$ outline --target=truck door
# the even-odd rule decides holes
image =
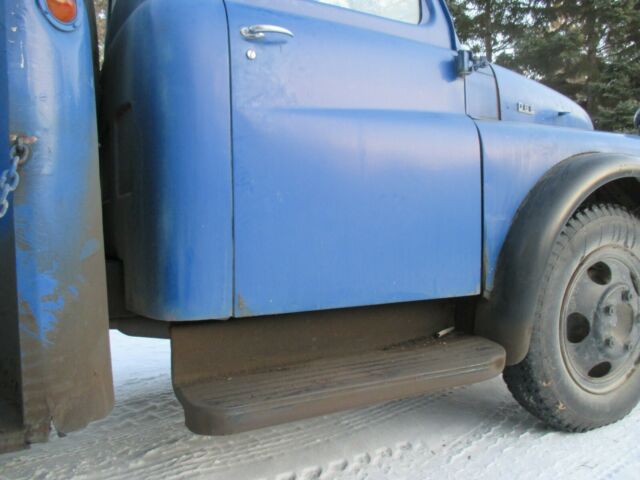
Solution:
[[[457,78],[450,24],[439,0],[399,0],[383,2],[352,0],[225,0],[229,20],[232,92],[235,256],[235,316],[247,316],[411,301],[479,294],[481,279],[481,184],[479,139],[473,121],[465,115],[464,80]]]

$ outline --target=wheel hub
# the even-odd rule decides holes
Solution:
[[[594,333],[601,353],[608,358],[618,359],[628,354],[631,346],[638,340],[639,327],[636,322],[638,315],[638,302],[633,287],[622,283],[613,286],[605,292],[599,302],[599,306],[594,321]]]
[[[561,344],[566,366],[576,382],[583,388],[594,393],[605,393],[614,389],[627,378],[629,373],[635,368],[640,352],[640,298],[638,294],[638,282],[640,278],[640,261],[629,252],[612,248],[597,252],[586,259],[574,275],[566,292],[561,323]]]

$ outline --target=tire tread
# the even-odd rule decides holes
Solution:
[[[545,353],[545,336],[542,330],[542,313],[547,291],[552,286],[550,281],[556,264],[567,249],[571,247],[571,240],[584,228],[596,221],[609,217],[614,217],[624,222],[627,228],[615,232],[616,236],[623,242],[632,248],[636,245],[636,238],[629,234],[638,226],[638,220],[627,208],[614,204],[592,204],[578,211],[570,220],[559,236],[554,246],[542,279],[542,287],[539,291],[530,347],[527,357],[519,364],[506,368],[503,377],[506,384],[515,399],[529,412],[553,428],[562,431],[576,433],[586,432],[618,421],[625,417],[633,408],[618,413],[607,422],[586,418],[578,412],[572,412],[567,406],[562,404],[552,389],[547,388],[548,384],[547,373],[544,367],[546,362]]]

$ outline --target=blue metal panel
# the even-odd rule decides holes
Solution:
[[[515,214],[529,192],[545,173],[558,162],[578,154],[588,152],[623,153],[640,156],[640,137],[613,134],[516,122],[502,122],[478,121],[478,126],[483,142],[485,245],[486,279],[486,291],[490,291],[494,280],[496,265],[499,255]]]
[[[480,147],[475,125],[465,114],[463,79],[457,78],[450,33],[440,2],[425,2],[423,24],[409,25],[306,0],[226,0],[230,27],[233,98],[233,122],[236,267],[236,316],[245,316],[408,301],[477,294],[480,290],[481,236]],[[294,38],[270,36],[263,42],[248,42],[239,34],[242,27],[257,24],[274,24],[293,30]],[[246,55],[248,49],[255,49],[257,59],[250,61]]]
[[[107,181],[106,224],[112,238],[108,249],[124,261],[127,308],[139,314],[161,320],[191,320],[228,318],[232,313],[232,267],[233,259],[232,226],[231,133],[228,40],[224,5],[221,1],[201,0],[174,1],[170,0],[138,1],[115,3],[105,67],[102,126],[108,130],[104,140]]]
[[[80,1],[76,27],[63,31],[54,27],[45,17],[35,0],[9,0],[6,5],[7,63],[9,95],[9,127],[12,134],[28,137],[33,143],[31,156],[21,170],[21,183],[13,199],[13,213],[0,221],[10,223],[0,229],[1,236],[12,230],[15,234],[15,274],[19,315],[23,413],[30,440],[46,440],[52,419],[59,432],[70,431],[107,414],[113,402],[109,356],[107,303],[98,171],[98,147],[90,17]],[[2,153],[3,162],[8,157],[6,148]]]
[[[500,108],[498,94],[498,89],[494,72],[491,67],[485,67],[465,77],[466,111],[470,118],[488,120],[500,120]]]
[[[506,121],[530,123],[593,130],[593,125],[587,112],[576,103],[567,97],[537,82],[497,65],[493,65],[500,93],[501,118]]]

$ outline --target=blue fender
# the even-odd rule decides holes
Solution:
[[[479,304],[476,322],[476,333],[491,339],[504,346],[508,354],[508,364],[513,365],[522,361],[527,355],[533,327],[536,306],[543,283],[543,276],[556,240],[571,217],[590,196],[604,186],[617,180],[630,178],[640,181],[640,156],[610,153],[594,153],[575,156],[561,162],[549,170],[531,190],[516,214],[499,256],[491,290]],[[640,194],[640,184],[636,193]]]

